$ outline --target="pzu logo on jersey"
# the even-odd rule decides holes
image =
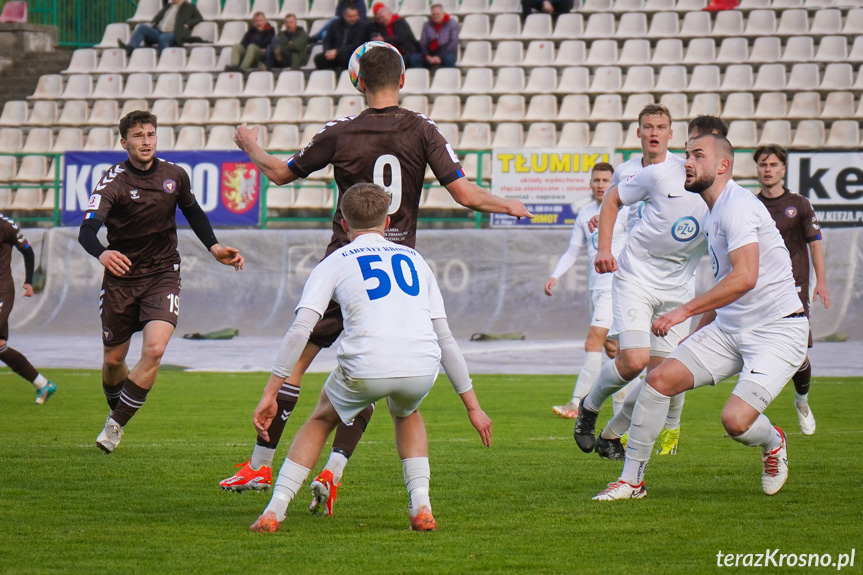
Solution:
[[[674,239],[679,242],[687,242],[692,240],[698,235],[700,228],[698,221],[693,216],[686,216],[678,219],[673,225],[671,230],[671,234]]]

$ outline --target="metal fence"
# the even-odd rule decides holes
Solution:
[[[89,47],[99,43],[108,24],[126,20],[134,15],[138,3],[132,0],[28,0],[28,23],[58,27],[58,46],[74,48]],[[0,0],[0,4],[5,4],[6,0]]]

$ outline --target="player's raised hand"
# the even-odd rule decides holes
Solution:
[[[665,337],[673,326],[678,325],[690,317],[683,308],[683,307],[679,307],[661,316],[654,321],[652,325],[652,330],[653,334],[659,337]]]
[[[819,296],[822,302],[822,303],[826,309],[830,307],[830,298],[829,293],[826,286],[826,283],[822,282],[817,282],[815,288],[812,299],[813,303]]]
[[[131,266],[131,262],[126,256],[119,252],[114,250],[105,250],[98,258],[101,264],[111,273],[119,277],[125,275],[129,270]]]
[[[31,284],[25,283],[24,285],[23,283],[24,293],[24,297],[30,297],[32,296],[34,292],[33,288]]]
[[[481,408],[477,408],[468,411],[468,416],[472,424],[478,432],[481,438],[482,442],[486,447],[490,447],[492,432],[492,421]]]
[[[609,249],[598,249],[594,262],[596,273],[611,273],[618,270],[618,268],[616,260]]]
[[[217,243],[210,250],[214,257],[222,264],[232,266],[238,271],[243,269],[244,263],[244,259],[237,249],[227,246],[223,247]]]
[[[243,151],[248,151],[248,147],[257,143],[259,127],[258,124],[248,128],[246,121],[235,129],[234,140],[235,144]]]
[[[546,283],[544,287],[544,293],[548,296],[552,296],[552,290],[555,286],[557,282],[557,279],[552,277]]]
[[[590,233],[592,233],[598,229],[599,221],[599,214],[595,215],[589,220],[588,225],[588,229]]]

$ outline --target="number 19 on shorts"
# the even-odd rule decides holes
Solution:
[[[170,294],[166,297],[169,301],[169,311],[174,314],[178,316],[179,312],[180,298],[178,294]]]

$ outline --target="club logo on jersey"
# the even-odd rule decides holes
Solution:
[[[591,244],[594,249],[598,249],[598,230],[595,230],[591,236]]]
[[[674,239],[679,242],[687,242],[692,240],[698,235],[700,228],[698,221],[693,216],[686,216],[678,219],[672,226],[671,234]]]
[[[138,190],[134,189],[132,190],[130,190],[129,193],[131,198],[136,200],[140,198]]]
[[[103,340],[107,342],[112,340],[113,336],[111,330],[107,328],[103,328],[102,334]]]
[[[101,200],[101,194],[91,194],[88,204],[87,211],[94,210],[98,210]]]
[[[163,182],[163,188],[165,192],[170,193],[174,193],[177,188],[177,184],[175,180],[171,179],[168,179]]]
[[[785,212],[786,217],[791,218],[793,218],[797,213],[797,209],[793,207],[789,207],[787,208],[786,208],[784,214]]]
[[[712,270],[714,278],[718,277],[719,269],[719,264],[718,259],[712,247],[708,248],[709,253]]]
[[[222,202],[227,209],[233,213],[239,214],[247,212],[255,206],[259,197],[260,181],[258,172],[253,163],[222,163],[221,190]]]

